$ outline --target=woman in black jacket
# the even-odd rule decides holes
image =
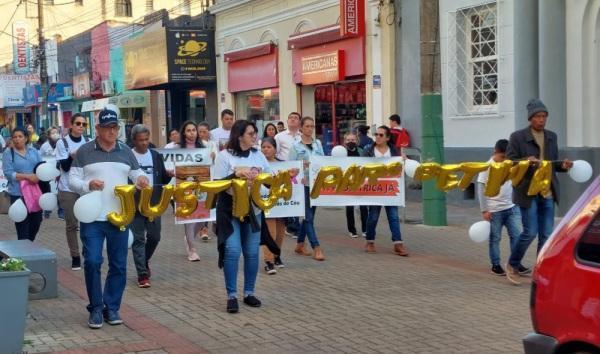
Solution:
[[[366,157],[387,157],[400,156],[399,152],[394,145],[392,138],[390,127],[384,125],[377,128],[374,144],[367,146],[362,154]],[[386,212],[394,246],[394,253],[403,256],[409,256],[408,252],[403,243],[400,228],[400,223],[397,206],[385,206]],[[374,244],[377,224],[381,210],[381,206],[370,206],[369,209],[367,222],[366,249],[366,253],[376,253]]]

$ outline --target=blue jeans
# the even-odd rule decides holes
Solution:
[[[508,232],[511,252],[513,251],[514,245],[519,236],[520,232],[521,232],[519,223],[521,218],[520,210],[518,206],[514,206],[511,208],[496,212],[491,212],[491,219],[490,223],[491,225],[489,243],[489,255],[491,263],[493,266],[501,264],[500,252],[500,248],[499,246],[502,234],[502,230],[503,226],[506,226]]]
[[[391,236],[392,241],[397,242],[401,242],[402,240],[400,228],[400,221],[397,206],[385,206],[387,216],[390,230],[392,235]],[[373,242],[375,239],[376,232],[376,228],[382,207],[383,206],[369,206],[367,221],[367,233],[366,240]]]
[[[86,309],[91,312],[101,311],[105,308],[112,311],[119,310],[126,283],[126,277],[128,246],[128,230],[122,231],[117,227],[106,221],[97,221],[90,223],[80,223],[80,237],[83,245],[84,271],[87,294],[90,302]],[[105,238],[109,266],[108,273],[105,281],[104,292],[102,291],[101,270],[103,262],[103,246]]]
[[[523,226],[523,230],[516,241],[508,263],[514,267],[518,267],[522,260],[530,244],[538,235],[538,243],[537,252],[539,252],[546,241],[553,231],[554,219],[554,199],[549,199],[539,196],[532,200],[530,208],[520,208]]]
[[[252,232],[250,223],[240,223],[238,219],[232,218],[233,233],[225,240],[224,259],[224,272],[225,284],[228,298],[237,297],[237,280],[240,254],[244,254],[244,296],[252,295],[254,292],[259,263],[260,237],[260,231],[256,232]],[[260,214],[256,217],[260,220]]]
[[[310,191],[308,186],[305,186],[305,216],[302,222],[300,232],[297,239],[297,243],[304,243],[306,237],[308,237],[310,244],[313,249],[320,245],[317,236],[316,231],[314,227],[314,219],[316,211],[316,206],[310,207]]]

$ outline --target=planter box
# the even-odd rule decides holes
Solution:
[[[0,353],[7,354],[22,353],[27,309],[29,278],[30,270],[15,272],[0,272]]]

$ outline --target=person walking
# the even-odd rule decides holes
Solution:
[[[505,226],[508,232],[510,249],[513,249],[515,241],[521,232],[519,222],[521,218],[520,209],[512,201],[512,182],[508,179],[501,187],[500,192],[497,196],[491,197],[485,196],[485,190],[488,180],[489,174],[489,170],[479,173],[477,180],[477,190],[482,215],[482,219],[490,222],[489,253],[492,274],[503,276],[507,274],[501,265],[500,250],[499,246],[502,235],[502,228]],[[487,162],[492,163],[494,162],[499,163],[505,161],[506,157],[506,149],[509,141],[505,139],[500,139],[495,144],[493,157]]]
[[[80,195],[72,191],[69,186],[69,172],[78,149],[89,140],[82,135],[87,128],[88,124],[86,119],[81,113],[76,113],[71,118],[71,127],[68,135],[57,141],[56,146],[56,156],[61,174],[58,183],[58,201],[60,206],[64,211],[66,240],[71,258],[71,269],[75,271],[81,269],[81,260],[77,232],[79,225],[74,213],[74,205]]]
[[[375,143],[367,147],[362,154],[366,157],[388,157],[401,156],[398,150],[391,141],[392,137],[391,129],[384,125],[377,128],[375,136]],[[385,206],[389,227],[391,232],[391,236],[394,246],[393,250],[395,254],[405,257],[409,255],[408,251],[404,245],[401,234],[400,223],[397,206]],[[365,251],[368,253],[376,253],[375,244],[376,229],[382,206],[377,205],[369,206],[367,224],[366,246]]]
[[[237,299],[237,279],[240,254],[244,254],[244,304],[253,307],[261,307],[261,302],[255,295],[255,286],[259,263],[260,237],[260,221],[261,213],[260,209],[251,207],[248,215],[241,220],[232,216],[232,210],[233,198],[230,190],[218,194],[216,210],[217,216],[217,228],[219,259],[219,267],[223,268],[227,298],[227,312],[234,313],[240,311]],[[214,171],[214,177],[221,180],[238,178],[245,179],[251,183],[260,172],[270,173],[270,167],[264,155],[253,147],[256,142],[258,130],[255,124],[249,121],[239,120],[234,123],[231,130],[231,136],[226,148],[217,155]]]
[[[217,155],[219,151],[217,143],[211,139],[210,130],[210,125],[206,122],[202,122],[197,125],[197,129],[199,138],[204,146],[209,149],[210,153],[209,154],[211,161],[211,163],[213,166]],[[200,239],[206,242],[211,240],[212,238],[209,233],[209,222],[202,223],[205,227],[200,227]],[[210,225],[214,225],[212,222]]]
[[[39,152],[29,144],[27,131],[17,127],[12,132],[11,139],[13,146],[4,150],[2,158],[2,166],[4,175],[8,182],[8,191],[10,198],[12,204],[23,197],[24,188],[36,189],[39,180],[35,173],[35,168],[43,161]],[[34,242],[42,221],[42,209],[31,211],[30,206],[26,205],[28,212],[26,218],[20,222],[15,222],[18,240],[27,239]]]
[[[560,187],[556,172],[567,172],[573,165],[572,161],[565,159],[558,162],[558,146],[556,133],[544,128],[548,118],[548,110],[540,99],[531,99],[527,105],[529,126],[511,134],[506,154],[507,158],[512,161],[529,160],[531,165],[524,177],[513,190],[513,202],[520,207],[523,230],[516,241],[508,262],[506,271],[508,280],[515,284],[520,284],[519,275],[529,275],[531,270],[522,266],[521,262],[529,246],[536,236],[538,237],[537,252],[539,252],[547,239],[552,234],[554,223],[554,204],[559,202],[560,196]],[[548,193],[529,196],[528,191],[531,181],[536,170],[543,160],[550,161],[552,171],[550,189]]]
[[[208,240],[208,232],[207,223],[203,222],[193,222],[184,224],[185,232],[185,237],[188,259],[191,262],[201,261],[197,253],[194,244],[194,240],[197,234],[206,235],[206,240]],[[205,147],[198,135],[196,124],[191,121],[187,121],[182,126],[180,133],[181,140],[180,141],[179,148],[186,149],[205,148]]]
[[[54,158],[56,155],[56,145],[60,137],[59,131],[57,127],[52,127],[48,129],[47,134],[48,139],[42,144],[39,150],[42,157],[50,157]]]
[[[151,286],[150,281],[151,274],[149,263],[161,239],[161,216],[156,217],[151,220],[136,210],[136,214],[133,221],[130,226],[132,231],[134,240],[131,248],[138,278],[138,287],[143,288],[148,288]],[[154,150],[149,149],[150,139],[150,130],[145,126],[141,124],[136,124],[131,131],[131,140],[134,144],[133,153],[141,169],[145,174],[153,188],[151,200],[151,204],[155,205],[159,203],[162,193],[162,186],[167,185],[170,181],[172,176],[165,170],[164,162],[159,153]],[[136,205],[139,205],[139,192],[136,192]]]
[[[410,146],[410,136],[406,128],[402,127],[401,123],[401,119],[398,114],[394,114],[389,117],[390,127],[390,131],[393,137],[392,140],[393,143],[397,149],[405,148]]]
[[[231,130],[235,120],[233,111],[229,109],[224,109],[221,113],[221,127],[218,127],[210,131],[210,135],[213,140],[217,145],[219,151],[224,149],[226,147],[230,137]]]
[[[285,235],[285,218],[265,218],[265,222],[270,236],[275,242],[277,246],[281,249]],[[262,248],[265,264],[265,272],[268,274],[276,274],[277,272],[276,268],[281,268],[285,267],[279,255],[274,255],[265,244]],[[263,137],[261,144],[261,151],[269,163],[272,163],[280,161],[276,156],[277,144],[273,137]]]
[[[129,147],[117,140],[119,133],[118,111],[105,108],[98,114],[98,123],[95,127],[96,139],[85,144],[78,148],[69,172],[69,186],[71,190],[81,195],[100,190],[102,194],[102,210],[99,217],[91,223],[81,223],[81,239],[83,247],[85,283],[89,302],[87,308],[89,315],[88,326],[93,329],[101,328],[104,320],[111,325],[119,325],[123,322],[119,314],[121,302],[126,283],[128,228],[122,230],[108,221],[106,215],[114,210],[120,210],[119,201],[114,192],[115,186],[127,184],[128,180],[134,181],[138,189],[149,187],[149,182]],[[105,241],[109,267],[103,292],[101,276],[103,245]]]
[[[325,257],[320,245],[314,225],[314,221],[316,210],[316,206],[310,206],[310,193],[308,175],[311,156],[325,156],[321,142],[317,139],[313,138],[315,123],[313,117],[303,117],[300,126],[301,136],[299,140],[294,143],[289,155],[289,160],[298,160],[303,161],[304,174],[305,206],[305,216],[301,224],[301,228],[297,240],[297,244],[295,249],[295,253],[307,256],[311,255],[310,251],[306,250],[304,244],[305,238],[308,237],[311,246],[314,252],[313,259],[320,261],[324,261]]]
[[[32,124],[27,124],[26,126],[26,130],[29,138],[28,140],[28,144],[35,145],[38,141],[40,137],[39,136],[36,132],[35,129]]]
[[[355,157],[362,156],[363,151],[362,148],[358,147],[357,143],[358,137],[353,133],[349,132],[344,135],[344,147],[346,148],[348,157]],[[358,237],[357,231],[355,223],[355,216],[354,214],[355,210],[355,206],[345,206],[346,212],[347,229],[350,237],[354,238]],[[359,206],[361,224],[362,236],[366,238],[366,231],[368,212],[368,206]]]
[[[301,117],[299,113],[295,112],[291,112],[288,116],[287,122],[288,128],[285,130],[275,135],[275,139],[277,146],[277,158],[282,161],[288,161],[291,149],[293,148],[294,143],[298,141],[301,135],[300,130],[300,121]],[[297,238],[301,228],[299,218],[295,217],[291,217],[286,219],[286,234],[293,238]]]
[[[366,148],[367,146],[372,144],[374,143],[373,139],[368,136],[369,128],[367,125],[359,125],[357,129],[358,137],[359,141],[358,142],[358,146],[362,149]]]

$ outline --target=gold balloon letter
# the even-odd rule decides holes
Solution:
[[[276,191],[273,187],[273,183],[275,179],[273,175],[266,173],[262,173],[257,176],[253,182],[251,189],[251,197],[255,205],[259,207],[261,210],[266,211],[270,209],[275,206],[279,198]],[[263,199],[261,195],[261,185],[270,185],[269,195],[268,195],[267,199]]]
[[[385,167],[387,173],[387,177],[399,177],[402,173],[403,169],[403,165],[399,162],[392,162],[386,165],[385,166]]]
[[[363,166],[363,176],[368,179],[368,183],[371,185],[376,185],[378,181],[378,178],[383,177],[387,175],[386,166],[380,163],[378,164],[367,164]]]
[[[467,188],[470,184],[474,176],[483,171],[487,170],[489,166],[489,163],[473,162],[465,162],[460,164],[460,170],[464,173],[458,185],[463,190]]]
[[[246,180],[238,179],[233,179],[231,183],[232,188],[233,192],[233,196],[232,215],[237,218],[241,220],[247,215],[250,210],[248,189]]]
[[[231,187],[231,180],[218,180],[214,181],[206,181],[198,183],[198,192],[207,192],[207,197],[205,203],[205,208],[210,210],[215,207],[216,199],[216,195],[221,192],[225,191]]]
[[[169,184],[162,186],[161,197],[157,205],[151,205],[151,201],[153,192],[153,187],[147,187],[142,189],[140,195],[140,201],[138,206],[140,214],[146,217],[151,221],[163,214],[168,207],[171,199],[174,193],[174,186]]]
[[[198,200],[194,190],[197,188],[197,182],[186,181],[180,183],[175,187],[174,198],[177,203],[182,205],[177,205],[175,215],[179,217],[185,217],[191,215],[196,209],[198,204]]]
[[[127,225],[133,221],[135,214],[136,209],[134,195],[136,186],[132,185],[121,185],[115,187],[114,191],[115,195],[119,198],[121,207],[121,213],[114,212],[110,212],[107,216],[108,221],[114,225],[120,228],[121,232],[125,230]]]
[[[432,162],[427,163],[420,164],[415,172],[414,179],[418,181],[423,181],[431,179],[437,177],[439,174],[441,169],[440,164]]]
[[[516,187],[523,178],[527,172],[530,167],[530,161],[526,160],[522,161],[520,161],[512,167],[510,171],[509,178],[512,181],[513,187]]]
[[[358,190],[363,184],[365,178],[363,168],[357,165],[353,164],[348,167],[344,173],[341,181],[336,188],[337,193],[344,191],[347,189],[354,191]]]
[[[278,198],[282,198],[288,202],[291,198],[293,189],[290,172],[287,170],[280,170],[273,180],[273,184],[271,186],[271,191],[273,191]]]
[[[322,189],[328,187],[336,187],[340,182],[342,178],[342,171],[340,167],[336,166],[325,166],[320,169],[314,183],[313,188],[310,195],[313,199],[317,198],[320,194]]]
[[[486,184],[484,195],[488,197],[493,197],[498,195],[502,186],[509,178],[509,177],[513,162],[509,160],[506,160],[502,162],[491,162],[489,170],[488,180]]]
[[[541,193],[543,197],[549,194],[551,190],[552,168],[550,162],[545,160],[540,163],[538,168],[535,172],[532,178],[528,191],[528,196],[534,196]]]
[[[437,181],[437,187],[441,190],[445,192],[457,187],[459,183],[457,174],[452,172],[460,170],[460,164],[449,164],[447,165],[442,165],[440,169]]]

